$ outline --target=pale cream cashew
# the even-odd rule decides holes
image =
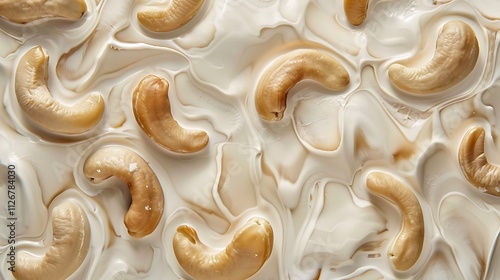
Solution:
[[[469,25],[462,21],[457,20],[453,20],[444,25],[437,39],[435,53],[432,59],[424,65],[418,68],[410,68],[397,63],[390,66],[388,70],[389,77],[396,86],[407,91],[415,93],[433,93],[447,89],[457,84],[470,74],[474,68],[478,59],[479,53],[479,45],[474,31]]]
[[[424,237],[424,221],[421,207],[417,198],[410,188],[400,181],[388,174],[380,172],[373,172],[368,175],[366,180],[367,188],[371,191],[396,205],[399,209],[403,218],[402,226],[398,235],[391,245],[388,253],[395,268],[400,271],[406,271],[414,265],[420,256],[423,247]]]
[[[273,230],[270,224],[267,220],[260,218],[253,218],[237,231],[232,240],[225,249],[219,251],[211,248],[202,243],[199,239],[195,229],[186,225],[182,225],[178,227],[173,239],[173,245],[174,253],[179,263],[186,273],[196,279],[216,279],[221,280],[246,279],[250,277],[260,270],[271,254],[273,247]]]
[[[127,184],[132,198],[132,202],[124,218],[124,223],[132,237],[139,238],[146,236],[153,232],[157,226],[163,213],[164,205],[164,198],[162,188],[154,172],[143,158],[136,153],[129,149],[124,147],[105,147],[96,151],[87,158],[83,168],[85,176],[93,183],[97,183],[110,177],[115,176]]]
[[[14,277],[19,280],[27,279],[25,280],[65,279],[76,271],[80,267],[86,256],[89,248],[90,240],[90,228],[87,216],[81,206],[75,202],[66,201],[55,207],[52,212],[52,222],[53,238],[52,243],[49,249],[43,257],[35,257],[21,252],[18,257],[17,264],[13,273]]]
[[[361,25],[364,21],[367,15],[368,4],[369,0],[344,0],[344,10],[347,18],[350,24],[357,26]]]
[[[459,164],[465,176],[470,183],[477,188],[491,195],[500,196],[500,166],[489,163],[484,151],[485,131],[482,127],[477,126],[468,130],[461,142],[459,150]]]
[[[30,22],[40,19],[45,18],[59,17],[72,20],[76,20],[82,17],[82,16],[87,10],[87,6],[84,0],[2,0],[0,3],[0,16],[3,17],[12,22],[24,24]]]
[[[133,111],[137,122],[141,128],[150,138],[163,147],[171,151],[179,153],[191,153],[199,151],[203,149],[207,146],[209,139],[207,133],[201,130],[191,130],[185,129],[178,124],[171,114],[170,105],[168,94],[169,83],[163,78],[153,75],[148,75],[142,79],[136,88],[133,94],[132,103]]]
[[[36,46],[23,55],[18,64],[15,77],[15,90],[17,99],[21,109],[29,119],[46,129],[50,131],[68,134],[75,134],[87,131],[94,127],[100,120],[104,111],[104,101],[101,95],[97,93],[93,93],[89,95],[83,100],[78,103],[71,106],[64,105],[56,101],[52,96],[47,87],[49,57],[45,50],[40,46]]]
[[[139,11],[137,17],[142,26],[149,30],[159,32],[168,32],[180,28],[192,19],[199,10],[204,2],[204,0],[171,0],[171,3],[164,9],[151,9]]]
[[[350,81],[349,75],[347,71],[340,62],[331,56],[321,51],[308,49],[295,50],[284,55],[274,62],[265,72],[261,78],[257,87],[255,98],[256,110],[264,120],[277,121],[282,119],[286,106],[286,102],[288,91],[299,82],[304,79],[311,79],[320,83],[331,90],[339,91],[345,89],[348,85]]]

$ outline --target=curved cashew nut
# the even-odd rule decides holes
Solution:
[[[386,173],[378,172],[371,172],[367,178],[367,188],[371,191],[395,204],[400,210],[403,217],[403,221],[401,229],[397,237],[389,249],[389,255],[392,263],[397,270],[404,271],[412,267],[418,259],[422,251],[424,238],[424,223],[423,216],[420,204],[416,196],[405,184]]]
[[[344,0],[344,10],[347,18],[350,24],[357,26],[361,25],[364,21],[367,15],[368,4],[368,0]]]
[[[311,50],[303,49],[293,51],[281,57],[276,61],[266,70],[257,87],[255,102],[257,110],[261,117],[270,121],[277,121],[282,119],[286,106],[286,102],[288,91],[299,82],[304,79],[312,79],[320,83],[329,89],[339,91],[345,89],[350,81],[349,75],[346,69],[333,57],[317,50]]]
[[[500,196],[500,166],[489,163],[484,152],[485,130],[479,126],[469,129],[460,144],[459,153],[459,163],[464,174],[469,182],[475,187],[483,190],[487,193],[496,196]]]
[[[0,1],[0,15],[12,22],[23,24],[44,18],[59,17],[72,20],[76,20],[82,17],[82,15],[87,11],[87,6],[84,0],[9,0]]]
[[[253,218],[246,223],[242,228],[237,231],[232,240],[224,250],[216,251],[202,243],[199,239],[195,229],[186,225],[179,226],[173,240],[173,247],[176,258],[183,269],[194,278],[199,279],[218,279],[222,280],[237,279],[246,279],[255,274],[262,267],[269,257],[272,251],[273,245],[273,229],[267,220],[260,218]]]
[[[191,153],[199,151],[203,149],[207,146],[209,139],[207,133],[201,130],[190,130],[182,128],[173,117],[171,114],[170,105],[168,94],[169,83],[163,78],[153,75],[148,75],[142,79],[134,91],[132,103],[134,114],[138,124],[147,135],[158,144],[171,151],[181,153]]]
[[[87,216],[79,204],[74,202],[66,201],[53,209],[52,214],[52,220],[53,238],[51,246],[45,255],[40,258],[21,254],[19,255],[17,265],[13,274],[15,278],[19,280],[26,279],[32,280],[55,279],[65,279],[80,267],[88,252],[90,241],[90,228]]]
[[[146,28],[151,31],[162,32],[168,32],[179,28],[191,20],[199,10],[204,2],[204,0],[172,0],[172,2],[164,9],[143,10],[138,12],[137,17],[140,23]]]
[[[97,183],[114,175],[128,185],[132,200],[130,207],[125,216],[124,221],[129,233],[132,237],[139,238],[146,236],[153,232],[158,224],[162,215],[164,207],[164,198],[162,188],[155,174],[144,159],[130,149],[122,147],[106,147],[98,150],[88,157],[83,166],[85,176],[90,179],[93,183]]]
[[[46,129],[55,132],[70,134],[82,133],[94,127],[100,120],[104,111],[104,101],[101,95],[97,93],[90,94],[87,98],[72,106],[68,106],[61,104],[54,100],[47,87],[48,62],[49,56],[42,47],[38,46],[29,50],[21,59],[18,64],[15,79],[15,90],[18,102],[23,111],[29,119]]]
[[[478,59],[479,53],[479,45],[474,31],[469,25],[462,21],[456,20],[447,23],[443,26],[436,43],[436,50],[432,59],[426,64],[418,68],[411,68],[398,64],[394,64],[389,67],[388,72],[389,77],[396,86],[405,90],[416,93],[432,93],[448,89],[463,80],[474,68]]]

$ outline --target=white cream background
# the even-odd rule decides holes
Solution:
[[[492,163],[500,164],[500,80],[499,48],[500,4],[497,0],[439,1],[437,6],[430,0],[389,0],[371,1],[365,23],[358,27],[349,26],[344,14],[341,1],[207,0],[198,14],[185,26],[171,33],[154,34],[142,28],[135,17],[137,11],[145,7],[167,5],[164,1],[87,0],[88,12],[76,22],[57,19],[41,20],[25,25],[12,24],[0,18],[0,93],[3,105],[0,109],[0,202],[0,219],[6,224],[7,166],[14,163],[17,174],[17,251],[42,256],[52,241],[50,210],[66,199],[76,200],[85,208],[91,227],[91,243],[87,258],[71,279],[190,279],[173,256],[172,238],[179,224],[194,226],[205,245],[223,249],[241,225],[254,216],[268,218],[274,230],[274,248],[269,260],[252,279],[479,279],[495,279],[499,250],[495,251],[497,233],[500,228],[500,199],[480,192],[469,184],[461,172],[457,158],[458,146],[468,128],[481,124],[486,130],[486,154]],[[24,116],[17,103],[14,90],[15,69],[22,54],[40,44],[50,55],[48,86],[55,98],[66,105],[74,103],[94,90],[105,96],[105,114],[98,126],[85,134],[74,136],[53,135],[36,126]],[[82,173],[83,162],[94,150],[107,145],[126,146],[139,153],[157,174],[164,190],[166,209],[155,233],[141,239],[131,238],[122,222],[131,199],[125,184],[113,177],[95,186]],[[473,72],[460,84],[438,94],[419,96],[403,92],[392,86],[387,75],[389,64],[413,57],[416,65],[431,59],[440,27],[454,18],[467,22],[476,32],[480,48],[479,60]],[[302,81],[290,91],[285,116],[282,121],[272,123],[261,120],[254,107],[254,92],[260,76],[275,58],[297,48],[319,46],[343,63],[352,80],[346,91],[332,92],[312,81]],[[132,92],[142,77],[149,74],[160,75],[170,82],[169,95],[174,116],[182,126],[206,130],[210,138],[209,146],[197,154],[179,155],[164,150],[146,136],[137,125],[131,109]],[[425,239],[422,253],[417,263],[405,273],[392,268],[386,251],[400,230],[401,216],[396,206],[366,191],[366,174],[374,170],[389,172],[410,186],[420,201],[425,221]],[[7,268],[7,230],[0,230],[0,279],[13,279]]]

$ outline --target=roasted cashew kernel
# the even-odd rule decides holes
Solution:
[[[204,1],[205,0],[172,0],[170,4],[164,9],[152,9],[140,11],[137,13],[137,17],[142,26],[151,31],[162,32],[168,32],[180,28],[192,19],[200,9]]]
[[[432,59],[426,64],[418,68],[411,68],[398,64],[394,64],[389,67],[388,72],[389,77],[396,86],[407,91],[415,93],[433,93],[447,89],[457,84],[470,74],[474,68],[478,59],[479,53],[479,45],[474,31],[469,25],[462,21],[456,20],[448,22],[444,25],[438,37],[436,44],[436,50]]]
[[[217,279],[221,280],[242,279],[246,279],[250,277],[260,270],[271,254],[273,246],[273,230],[270,224],[267,220],[260,218],[253,218],[246,223],[242,228],[237,231],[232,240],[224,250],[218,251],[207,246],[200,241],[195,229],[186,225],[179,226],[173,240],[173,247],[175,255],[179,263],[185,272],[195,279]]]
[[[364,21],[367,15],[368,4],[369,0],[344,0],[344,10],[347,18],[350,24],[357,26],[361,25]]]
[[[302,49],[293,51],[281,57],[270,66],[263,75],[257,87],[255,98],[255,102],[257,110],[261,117],[270,121],[277,121],[282,119],[286,106],[286,102],[288,91],[299,82],[304,79],[312,79],[320,83],[329,89],[339,91],[345,89],[348,85],[350,81],[349,75],[346,69],[333,57],[325,53],[315,50]]]
[[[22,110],[28,118],[42,127],[50,131],[68,134],[75,134],[84,132],[94,127],[100,120],[104,111],[104,101],[101,95],[97,93],[92,93],[83,100],[76,104],[71,106],[64,105],[54,100],[47,87],[48,71],[48,64],[49,56],[42,47],[38,46],[29,50],[21,59],[18,64],[15,79],[15,90],[18,102]]]
[[[29,280],[60,279],[65,279],[76,271],[80,267],[86,256],[89,248],[90,240],[90,228],[87,216],[79,204],[74,202],[66,201],[53,209],[52,214],[52,223],[53,237],[51,246],[44,256],[40,258],[21,253],[18,258],[16,267],[13,273],[14,277],[19,280],[25,279]]]
[[[4,0],[0,2],[0,16],[5,18],[9,21],[22,24],[45,18],[59,17],[72,20],[76,20],[82,17],[82,15],[87,11],[87,6],[84,0]]]
[[[141,157],[130,149],[122,147],[106,147],[98,150],[89,156],[85,162],[83,167],[85,176],[90,179],[93,183],[97,183],[110,177],[115,176],[127,184],[131,195],[132,201],[130,207],[125,216],[124,221],[129,233],[132,237],[139,238],[146,236],[153,232],[157,226],[163,213],[164,205],[164,198],[162,188],[155,174],[146,161]]]
[[[179,153],[191,153],[199,151],[203,149],[207,146],[209,139],[207,133],[201,130],[191,130],[185,129],[178,124],[171,114],[170,105],[168,94],[169,83],[163,78],[153,75],[148,75],[142,79],[134,91],[132,103],[133,111],[137,122],[142,129],[150,138],[163,147],[171,151]]]
[[[410,188],[400,181],[388,174],[380,172],[372,172],[367,177],[367,188],[371,191],[395,204],[399,209],[403,217],[403,221],[401,229],[395,241],[392,243],[388,253],[395,268],[400,271],[406,271],[414,265],[420,256],[423,247],[424,235],[424,223],[423,216],[420,204],[417,198]]]
[[[492,195],[500,196],[500,166],[489,163],[484,152],[485,130],[478,126],[468,130],[460,145],[459,152],[459,163],[464,174],[469,182],[478,189]]]

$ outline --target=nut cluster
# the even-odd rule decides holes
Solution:
[[[500,195],[500,167],[488,161],[484,145],[499,135],[493,124],[490,130],[479,118],[489,119],[488,114],[462,117],[448,131],[437,117],[443,108],[462,102],[478,107],[487,81],[482,81],[481,88],[472,86],[473,73],[487,69],[483,47],[486,40],[472,20],[457,16],[438,25],[421,25],[426,32],[437,34],[437,39],[406,59],[380,58],[365,50],[344,55],[338,48],[303,34],[296,38],[283,31],[285,46],[261,47],[259,55],[266,59],[234,70],[234,83],[215,85],[219,74],[202,76],[197,69],[202,64],[221,71],[228,66],[214,58],[220,43],[211,41],[202,46],[183,47],[194,27],[213,10],[232,9],[232,2],[219,7],[210,0],[170,0],[164,9],[138,3],[126,9],[130,17],[125,26],[95,25],[83,42],[76,42],[63,54],[39,37],[28,38],[16,52],[20,59],[13,61],[12,94],[6,89],[6,100],[14,99],[8,115],[18,115],[14,127],[36,140],[40,148],[55,143],[67,146],[87,144],[65,171],[75,183],[73,190],[96,206],[93,213],[82,203],[67,198],[52,208],[52,241],[42,258],[21,252],[13,277],[17,279],[67,279],[86,269],[98,249],[90,215],[112,215],[95,210],[120,208],[120,223],[109,225],[114,238],[136,247],[161,245],[161,258],[178,277],[197,279],[265,279],[270,266],[290,279],[349,271],[343,279],[363,275],[354,266],[370,263],[370,267],[385,266],[394,277],[412,277],[433,254],[439,255],[450,246],[438,227],[432,226],[441,214],[428,196],[430,179],[418,177],[426,172],[425,160],[437,150],[451,155],[467,191],[475,192],[497,208],[500,202],[489,200]],[[374,217],[401,217],[397,231],[391,222],[384,223],[381,230],[368,232],[359,241],[345,240],[355,248],[349,257],[342,255],[348,246],[325,250],[330,244],[317,236],[333,236],[338,227],[324,227],[318,213],[328,208],[327,192],[317,186],[326,181],[344,185],[353,199],[353,209],[375,209]],[[46,23],[77,29],[97,16],[107,1],[59,0],[11,1],[0,1],[0,22],[12,28],[38,27],[43,31]],[[312,147],[297,132],[294,108],[302,97],[339,103],[340,144],[333,150],[325,151]],[[395,127],[405,140],[398,148],[369,139],[390,139],[392,135],[375,135],[378,128],[356,122],[370,119],[368,112],[358,112],[363,118],[350,121],[342,113],[356,105],[353,98],[373,96],[374,110],[382,111],[392,123],[379,125]],[[347,31],[366,32],[375,19],[368,0],[344,0],[337,16]],[[60,57],[56,64],[78,62],[82,55],[97,54],[92,59],[106,61],[93,73],[65,73],[54,71],[58,66],[49,63],[49,54]],[[111,205],[102,200],[103,192],[120,190],[120,184],[125,185],[121,200],[131,201]],[[142,47],[154,58],[144,62],[126,60]],[[97,77],[80,85],[63,82],[70,75]],[[270,24],[255,32],[259,40],[272,42],[276,38],[267,35]],[[113,84],[114,94],[95,89],[110,88],[114,74],[123,76],[120,86]],[[238,116],[224,120],[232,129],[226,131],[213,115]],[[148,42],[139,44],[119,41],[131,34]],[[109,119],[123,110],[124,121],[113,127]],[[114,65],[103,59],[106,55],[113,56],[117,64],[126,66],[111,73]],[[247,199],[252,207],[231,211],[241,199]],[[100,39],[107,45],[98,51],[92,51],[90,46]],[[241,197],[234,199],[239,178],[250,181],[241,184]],[[192,181],[206,181],[206,186],[189,186]],[[56,91],[70,84],[69,94]],[[217,24],[211,38],[220,38]],[[244,5],[265,5],[260,1],[250,1]],[[187,173],[177,174],[168,168],[179,171],[182,165]],[[171,55],[165,60],[159,59],[161,52]],[[233,162],[234,158],[248,160],[245,164]],[[226,157],[223,153],[238,153],[238,157]],[[287,8],[281,7],[282,18],[286,18]],[[412,127],[419,133],[409,137]],[[420,59],[431,53],[431,60]],[[427,106],[422,112],[415,105]],[[314,120],[300,125],[315,125]],[[229,45],[226,52],[237,51]],[[299,25],[289,20],[289,27]],[[343,170],[330,173],[335,167]],[[303,134],[314,130],[302,129]]]

